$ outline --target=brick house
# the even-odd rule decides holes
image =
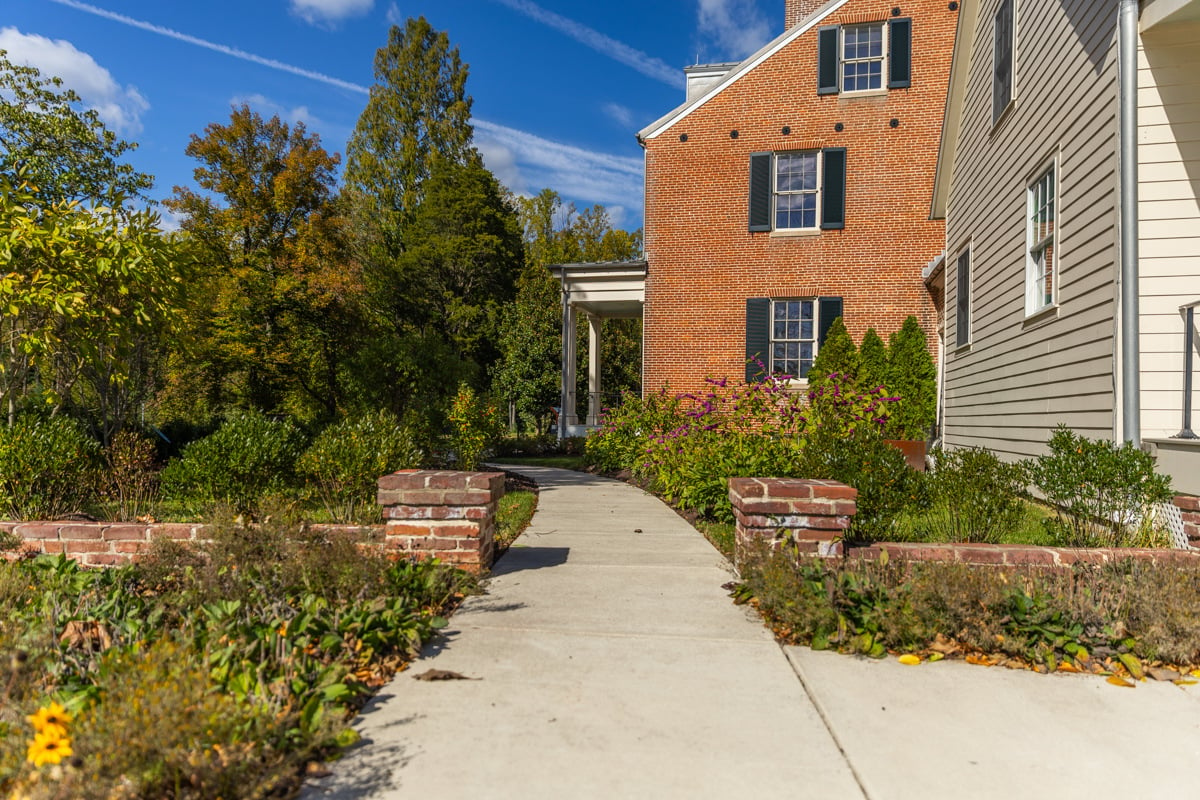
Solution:
[[[959,4],[942,0],[786,0],[786,31],[743,62],[689,67],[687,102],[638,133],[646,157],[645,277],[643,391],[698,389],[706,376],[753,377],[747,359],[756,356],[776,371],[804,377],[832,321],[841,315],[856,342],[872,325],[885,336],[914,313],[936,347],[939,319],[921,271],[945,248],[944,221],[929,218]]]

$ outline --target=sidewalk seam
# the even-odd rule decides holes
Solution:
[[[779,651],[799,681],[805,693],[816,710],[860,790],[865,800],[872,800],[872,796],[859,772],[856,768],[833,726],[830,716],[810,686],[798,664],[795,660],[789,657],[782,643],[776,642]]]

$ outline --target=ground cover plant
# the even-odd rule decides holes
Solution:
[[[1177,679],[1200,664],[1200,621],[1193,612],[1200,600],[1200,564],[1157,565],[1135,560],[1069,569],[975,567],[959,564],[848,559],[806,559],[784,553],[761,553],[742,570],[743,582],[733,587],[735,599],[755,605],[781,639],[793,643],[878,657],[888,654],[914,654],[921,658],[961,657],[984,664],[1140,677],[1156,669],[1158,679]]]
[[[393,560],[347,536],[319,534],[280,521],[247,528],[226,521],[202,549],[164,542],[139,565],[90,571],[61,556],[0,563],[0,661],[4,666],[0,703],[0,794],[33,798],[238,798],[291,796],[307,763],[324,759],[355,740],[346,720],[365,698],[407,662],[443,622],[440,615],[471,587],[463,573],[438,564]]]

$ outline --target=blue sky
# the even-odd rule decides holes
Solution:
[[[141,144],[129,161],[156,176],[155,198],[168,197],[174,185],[190,184],[194,164],[183,154],[189,137],[211,123],[228,121],[231,104],[246,102],[261,113],[303,123],[321,136],[325,148],[341,153],[365,103],[375,50],[385,43],[389,24],[424,14],[437,29],[447,31],[471,70],[467,89],[475,99],[476,142],[496,176],[516,193],[534,193],[549,185],[581,208],[598,202],[610,207],[616,224],[634,229],[642,223],[642,154],[633,134],[682,102],[685,64],[741,59],[783,30],[784,0],[608,0],[592,3],[558,0],[209,0],[203,3],[154,0],[7,0],[0,22],[0,46],[14,60],[60,76],[123,137]]]

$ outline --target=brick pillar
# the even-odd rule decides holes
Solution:
[[[491,566],[494,555],[495,518],[498,500],[504,493],[505,474],[419,470],[407,470],[381,477],[378,482],[378,499],[386,522],[385,546],[388,551],[419,558],[436,558],[472,572],[486,571]]]
[[[729,493],[736,521],[735,565],[740,566],[747,556],[764,544],[775,551],[783,541],[789,540],[797,544],[798,552],[823,556],[842,555],[841,539],[857,509],[857,490],[844,484],[833,481],[768,478],[730,478]]]
[[[1200,547],[1200,497],[1188,495],[1179,495],[1174,498],[1174,503],[1180,510],[1184,525],[1184,531],[1191,545],[1195,547]]]
[[[785,30],[790,29],[808,17],[815,11],[827,3],[829,0],[786,0],[785,17]]]

